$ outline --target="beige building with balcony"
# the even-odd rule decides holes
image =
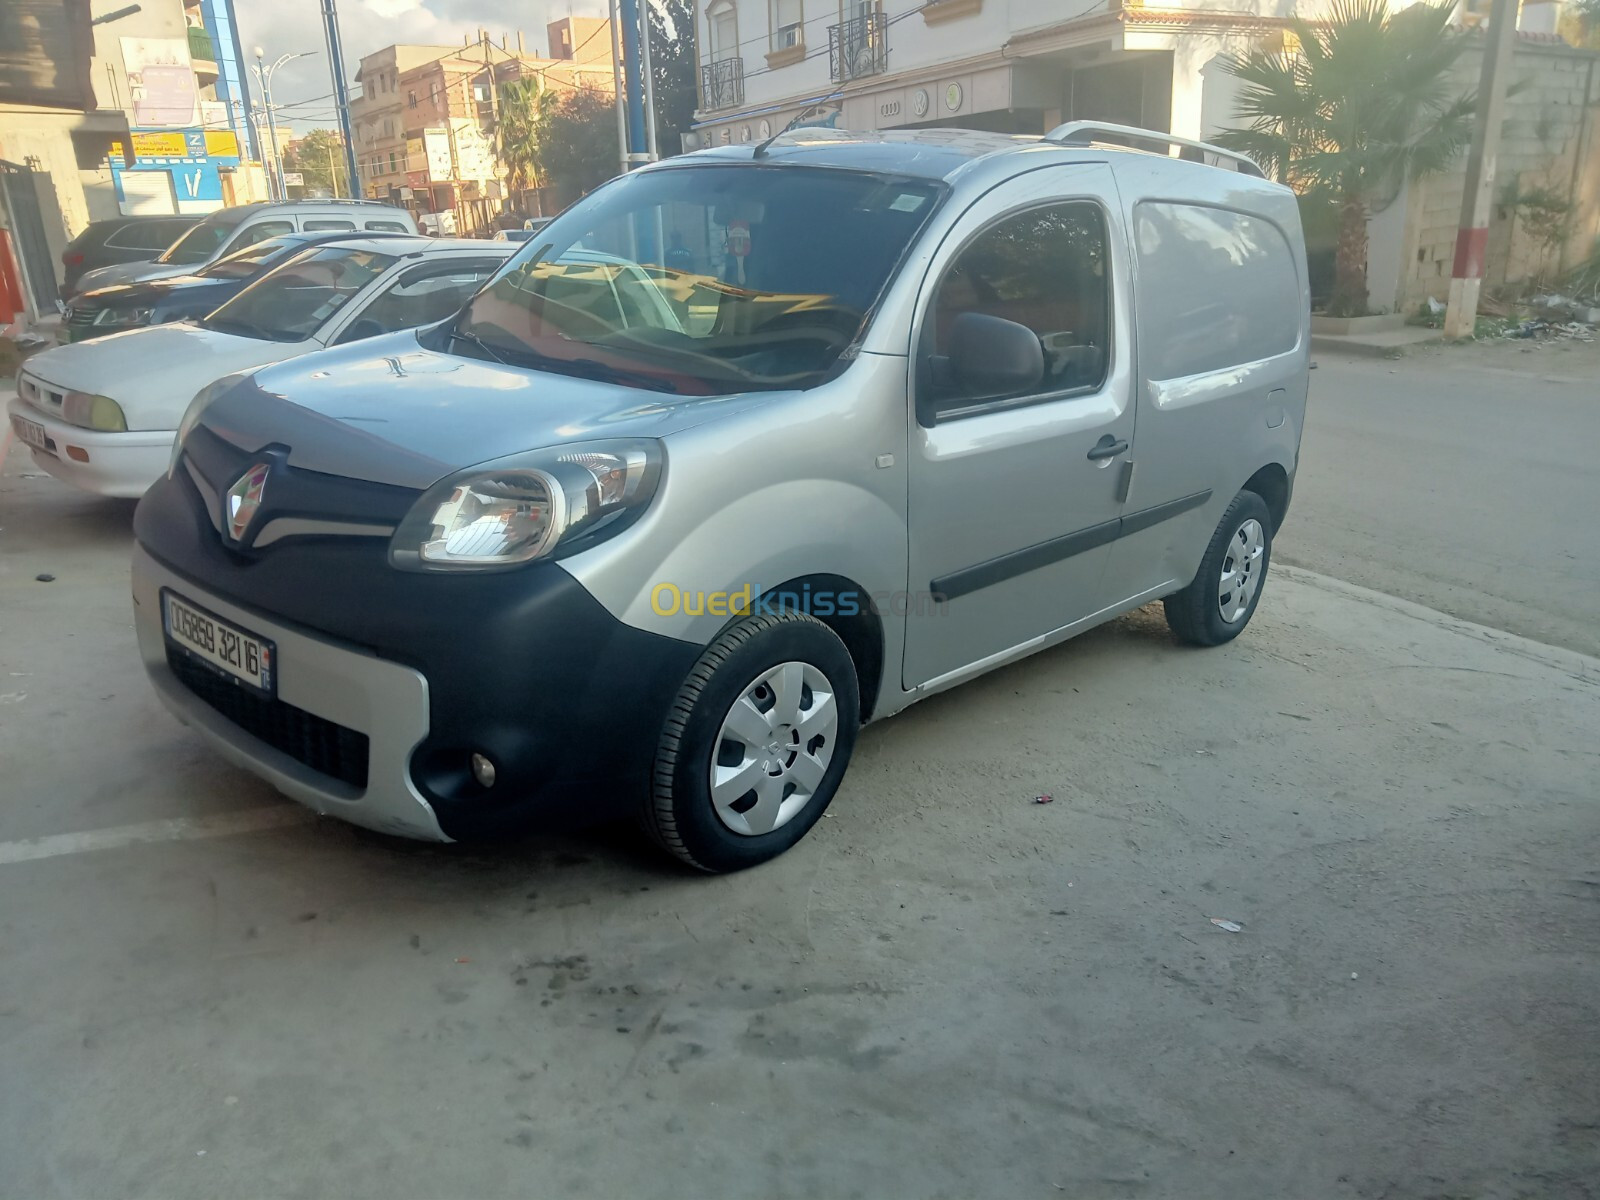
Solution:
[[[394,45],[364,57],[357,78],[363,91],[351,108],[365,195],[405,204],[418,213],[454,211],[459,229],[487,227],[506,202],[506,170],[495,157],[496,90],[515,79],[536,78],[541,89],[614,92],[610,22],[599,18],[567,17],[548,24],[549,56],[529,54],[523,34],[494,41],[485,34],[460,46]]]

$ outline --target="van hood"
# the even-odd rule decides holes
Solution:
[[[459,469],[531,449],[610,437],[660,437],[781,396],[769,391],[710,397],[672,395],[441,353],[423,347],[413,330],[319,353],[262,370],[223,394],[206,409],[200,424],[251,454],[274,444],[287,447],[289,464],[309,471],[421,490]]]
[[[175,430],[190,401],[201,388],[223,376],[248,370],[317,348],[318,343],[288,343],[254,339],[207,329],[185,322],[136,328],[46,350],[29,358],[22,371],[58,389],[109,396],[122,407],[130,430]]]

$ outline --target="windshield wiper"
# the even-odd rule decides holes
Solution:
[[[461,340],[473,345],[487,354],[496,361],[502,364],[509,364],[501,352],[479,336],[454,325],[448,331],[451,338]]]

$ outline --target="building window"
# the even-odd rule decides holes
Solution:
[[[711,57],[712,62],[719,62],[739,57],[737,21],[737,11],[731,0],[719,0],[708,11],[707,17],[709,26]]]
[[[408,107],[414,109],[417,107],[417,98],[415,90],[408,92]]]
[[[804,44],[803,23],[803,0],[769,0],[770,12],[770,50],[775,53],[802,48]]]

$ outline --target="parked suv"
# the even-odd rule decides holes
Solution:
[[[302,231],[418,233],[414,219],[403,209],[371,201],[316,200],[250,204],[219,209],[198,222],[152,261],[127,263],[87,272],[78,281],[77,291],[85,291],[117,284],[188,274],[242,248],[265,239]]]
[[[707,872],[743,868],[783,852],[815,823],[839,789],[861,725],[1159,598],[1179,640],[1213,646],[1238,636],[1255,612],[1293,484],[1307,390],[1309,298],[1296,198],[1237,154],[1144,131],[1076,124],[1035,139],[942,129],[889,134],[801,133],[674,158],[612,181],[555,219],[447,322],[274,366],[201,392],[183,419],[173,466],[138,506],[132,585],[140,650],[161,699],[228,757],[321,812],[389,832],[448,841],[631,811],[670,853]],[[1104,145],[1112,137],[1161,146],[1159,155]]]
[[[93,222],[67,244],[62,253],[64,279],[59,293],[64,300],[79,291],[78,281],[85,273],[116,264],[150,261],[162,253],[202,219],[198,216],[171,215],[167,216],[128,216]]]

